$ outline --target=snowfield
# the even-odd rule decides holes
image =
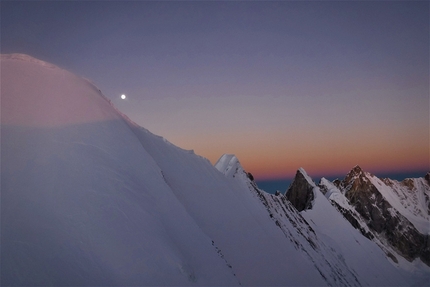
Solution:
[[[214,167],[204,158],[174,145],[134,123],[114,108],[93,84],[51,64],[21,54],[1,55],[1,286],[8,286],[80,286],[174,286],[218,286],[241,285],[268,286],[327,286],[424,285],[429,282],[430,268],[419,262],[396,264],[390,261],[378,245],[361,234],[331,205],[329,199],[338,196],[348,206],[341,192],[331,185],[325,196],[304,170],[299,170],[315,188],[313,208],[299,213],[284,197],[267,194],[256,186],[234,155],[224,155]],[[408,200],[394,205],[413,215],[415,224],[429,219],[423,206],[413,210]]]

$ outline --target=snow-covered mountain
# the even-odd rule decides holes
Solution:
[[[234,155],[223,155],[214,167],[204,158],[175,146],[134,123],[114,108],[93,84],[55,66],[25,55],[1,55],[1,285],[101,286],[186,285],[299,285],[303,286],[424,285],[429,281],[430,269],[422,263],[425,253],[414,253],[415,262],[409,263],[396,253],[397,249],[386,244],[383,236],[375,236],[375,230],[356,206],[358,200],[352,201],[354,191],[346,179],[337,185],[324,180],[318,185],[300,168],[288,194],[271,195],[259,189],[250,173],[245,172]],[[403,183],[372,178],[376,185],[383,183],[386,188],[396,186],[396,202],[387,200],[409,222],[422,235],[428,215],[428,181],[418,179]],[[386,258],[388,247],[397,258],[398,263]],[[302,197],[306,200],[303,209],[295,207]],[[357,221],[355,226],[345,214]],[[351,213],[339,212],[340,206]],[[365,237],[362,229],[371,235]],[[302,186],[306,193],[301,196]]]
[[[411,261],[418,259],[430,266],[430,244],[429,240],[430,228],[430,193],[429,174],[422,178],[406,179],[401,182],[389,179],[380,179],[356,166],[348,174],[342,181],[337,180],[332,184],[323,178],[320,185],[326,196],[338,210],[342,212],[349,221],[360,229],[364,235],[370,238],[376,238],[382,242],[385,247],[392,250],[386,253],[397,264],[399,256]]]

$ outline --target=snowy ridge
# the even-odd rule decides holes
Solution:
[[[25,54],[14,53],[12,54],[1,54],[0,56],[2,60],[17,60],[27,62],[31,62],[44,67],[49,68],[55,69],[59,69],[58,67],[50,63],[37,59]]]
[[[223,259],[219,256],[211,238],[204,233],[177,199],[166,182],[161,169],[130,128],[127,122],[100,97],[100,92],[87,82],[59,69],[52,69],[33,61],[2,59],[2,108],[15,113],[2,113],[1,161],[2,167],[2,203],[6,208],[2,210],[2,263],[1,275],[2,285],[140,285],[180,285],[201,284],[238,285],[239,281]],[[82,117],[77,118],[72,107],[87,107]],[[104,116],[95,118],[86,114],[93,112]],[[159,139],[148,134],[149,140]],[[39,107],[48,113],[39,113]]]
[[[411,285],[425,282],[426,278],[416,272],[422,261],[415,261],[408,272],[398,269],[387,260],[383,251],[373,242],[361,235],[330,203],[303,169],[298,170],[295,190],[300,198],[302,187],[308,199],[312,197],[310,208],[300,212],[282,195],[275,196],[258,189],[251,174],[244,171],[235,155],[223,155],[214,167],[204,158],[174,145],[134,123],[112,106],[96,87],[89,82],[54,66],[27,56],[1,56],[2,73],[1,156],[2,225],[1,230],[1,285],[101,286],[106,285],[124,286],[169,285],[174,286],[239,285],[280,286],[328,286]],[[328,197],[337,200],[338,192],[331,185]]]
[[[60,69],[50,69],[33,61],[2,59],[2,106],[7,113],[2,113],[2,204],[7,207],[2,213],[2,285],[136,285],[279,285],[322,285],[325,281],[306,259],[292,246],[284,244],[284,236],[244,188],[219,172],[206,159],[181,149],[127,120],[100,96],[100,91],[88,82]],[[297,276],[297,270],[309,270],[306,277]]]
[[[1,121],[2,125],[9,125],[44,128],[50,128],[61,127],[123,119],[111,106],[101,94],[99,90],[88,81],[57,67],[24,55],[14,54],[1,56],[2,72],[2,107],[9,107],[2,110]]]

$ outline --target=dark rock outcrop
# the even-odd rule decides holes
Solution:
[[[314,186],[311,185],[304,174],[302,170],[298,170],[293,181],[288,189],[285,194],[286,197],[299,212],[308,209],[312,209],[312,202],[314,199],[314,194],[313,190]]]

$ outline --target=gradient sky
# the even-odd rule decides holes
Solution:
[[[54,64],[93,81],[118,108],[135,122],[185,149],[190,149],[214,162],[224,153],[235,153],[244,167],[258,179],[292,177],[301,166],[312,176],[344,174],[357,164],[365,170],[376,173],[419,171],[423,173],[429,170],[429,2],[371,1],[367,2],[343,1],[304,2],[278,1],[193,2],[89,1],[51,2],[47,1],[1,1],[1,53],[25,53]],[[127,101],[119,98],[122,93],[127,94]]]

